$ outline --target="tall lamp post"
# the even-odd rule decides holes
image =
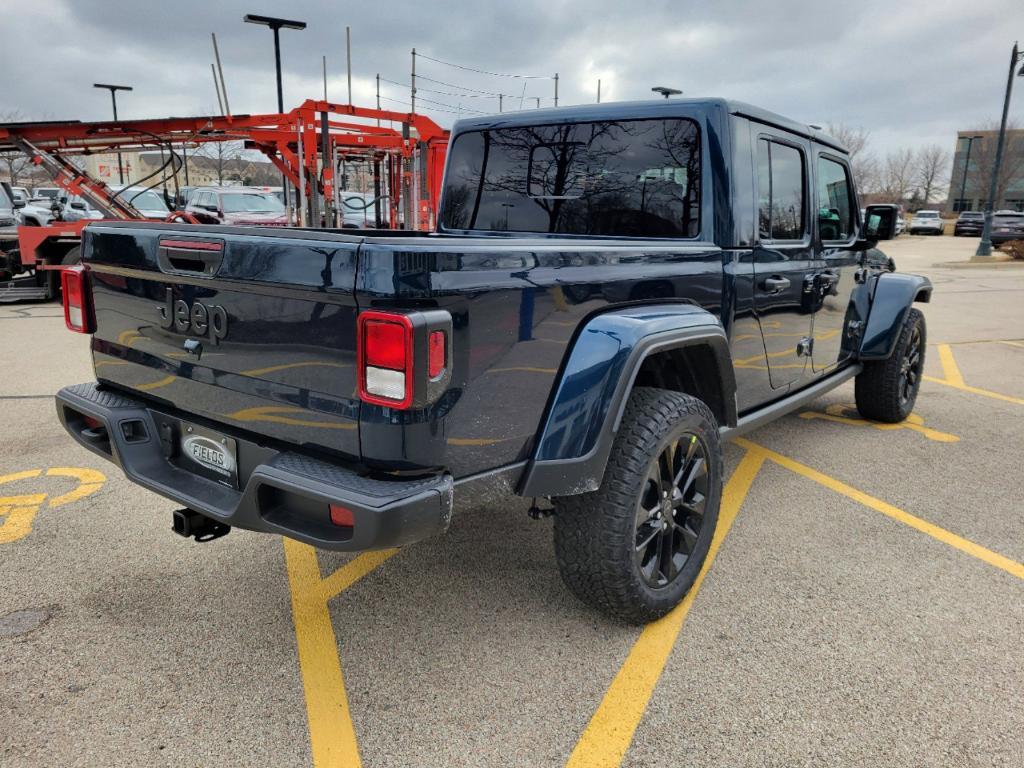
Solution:
[[[1007,119],[1016,65],[1022,58],[1016,41],[1012,50],[1006,88],[1000,129],[998,137],[996,152],[991,181],[989,197],[985,207],[985,217],[982,237],[975,255],[979,257],[989,256],[992,250],[991,233],[993,210],[998,184],[998,179],[1004,148]],[[1024,65],[1015,75],[1024,76]]]
[[[305,22],[258,15],[248,14],[243,17],[244,22],[267,26],[273,31],[275,59],[278,111],[283,114],[283,93],[279,33],[282,28],[298,30],[304,30],[307,26]],[[286,208],[290,208],[289,182],[286,174],[282,172],[282,182]],[[298,198],[295,204],[299,205]]]
[[[119,85],[94,83],[94,87],[100,89],[106,89],[110,91],[112,102],[114,122],[118,120],[116,97],[117,90],[132,91],[134,87]],[[120,182],[123,186],[125,181],[124,177],[122,155],[118,150],[117,155]]]
[[[981,136],[965,136],[968,143],[964,163],[961,188],[959,198],[960,202],[960,206],[959,210],[962,211],[965,198],[966,181],[973,142],[984,138]]]

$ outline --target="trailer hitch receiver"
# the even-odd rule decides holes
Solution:
[[[186,538],[194,538],[196,542],[204,543],[227,535],[231,530],[231,526],[211,519],[188,508],[173,511],[173,531]]]

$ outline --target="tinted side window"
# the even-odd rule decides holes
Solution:
[[[762,238],[778,240],[801,240],[805,231],[804,182],[805,176],[802,152],[793,147],[764,139],[759,139],[758,144],[759,227]]]
[[[819,228],[822,241],[845,241],[851,237],[855,227],[853,214],[852,189],[847,170],[842,164],[824,157],[818,157],[818,182],[817,197]]]
[[[445,228],[570,234],[657,237],[697,237],[700,227],[700,153],[698,128],[692,120],[682,119],[610,121],[566,125],[521,127],[469,132],[458,136],[452,147],[445,182],[442,222]]]

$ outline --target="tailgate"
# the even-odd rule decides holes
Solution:
[[[92,343],[97,379],[215,422],[298,445],[308,445],[358,458],[358,402],[355,373],[355,310],[354,289],[358,238],[331,233],[131,223],[88,226],[83,244],[83,256],[91,271],[97,328]]]

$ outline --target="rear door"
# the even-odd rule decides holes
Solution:
[[[92,342],[97,379],[193,416],[286,442],[358,456],[358,402],[354,362],[356,305],[354,287],[359,239],[337,234],[238,228],[134,224],[95,224],[86,230],[83,252],[91,273],[97,326]]]
[[[811,284],[809,297],[814,309],[812,367],[815,374],[826,373],[848,359],[853,350],[846,333],[848,323],[853,319],[851,302],[862,254],[853,250],[857,237],[857,207],[850,169],[845,158],[818,146],[815,151],[814,171],[815,183],[815,218],[817,237],[820,242],[820,258]]]
[[[805,289],[813,277],[815,265],[808,211],[809,187],[806,143],[784,133],[760,128],[755,150],[757,172],[759,240],[754,250],[754,303],[764,342],[772,389],[786,389],[803,378],[811,331],[812,316]],[[734,361],[737,367],[765,365],[764,358]]]

